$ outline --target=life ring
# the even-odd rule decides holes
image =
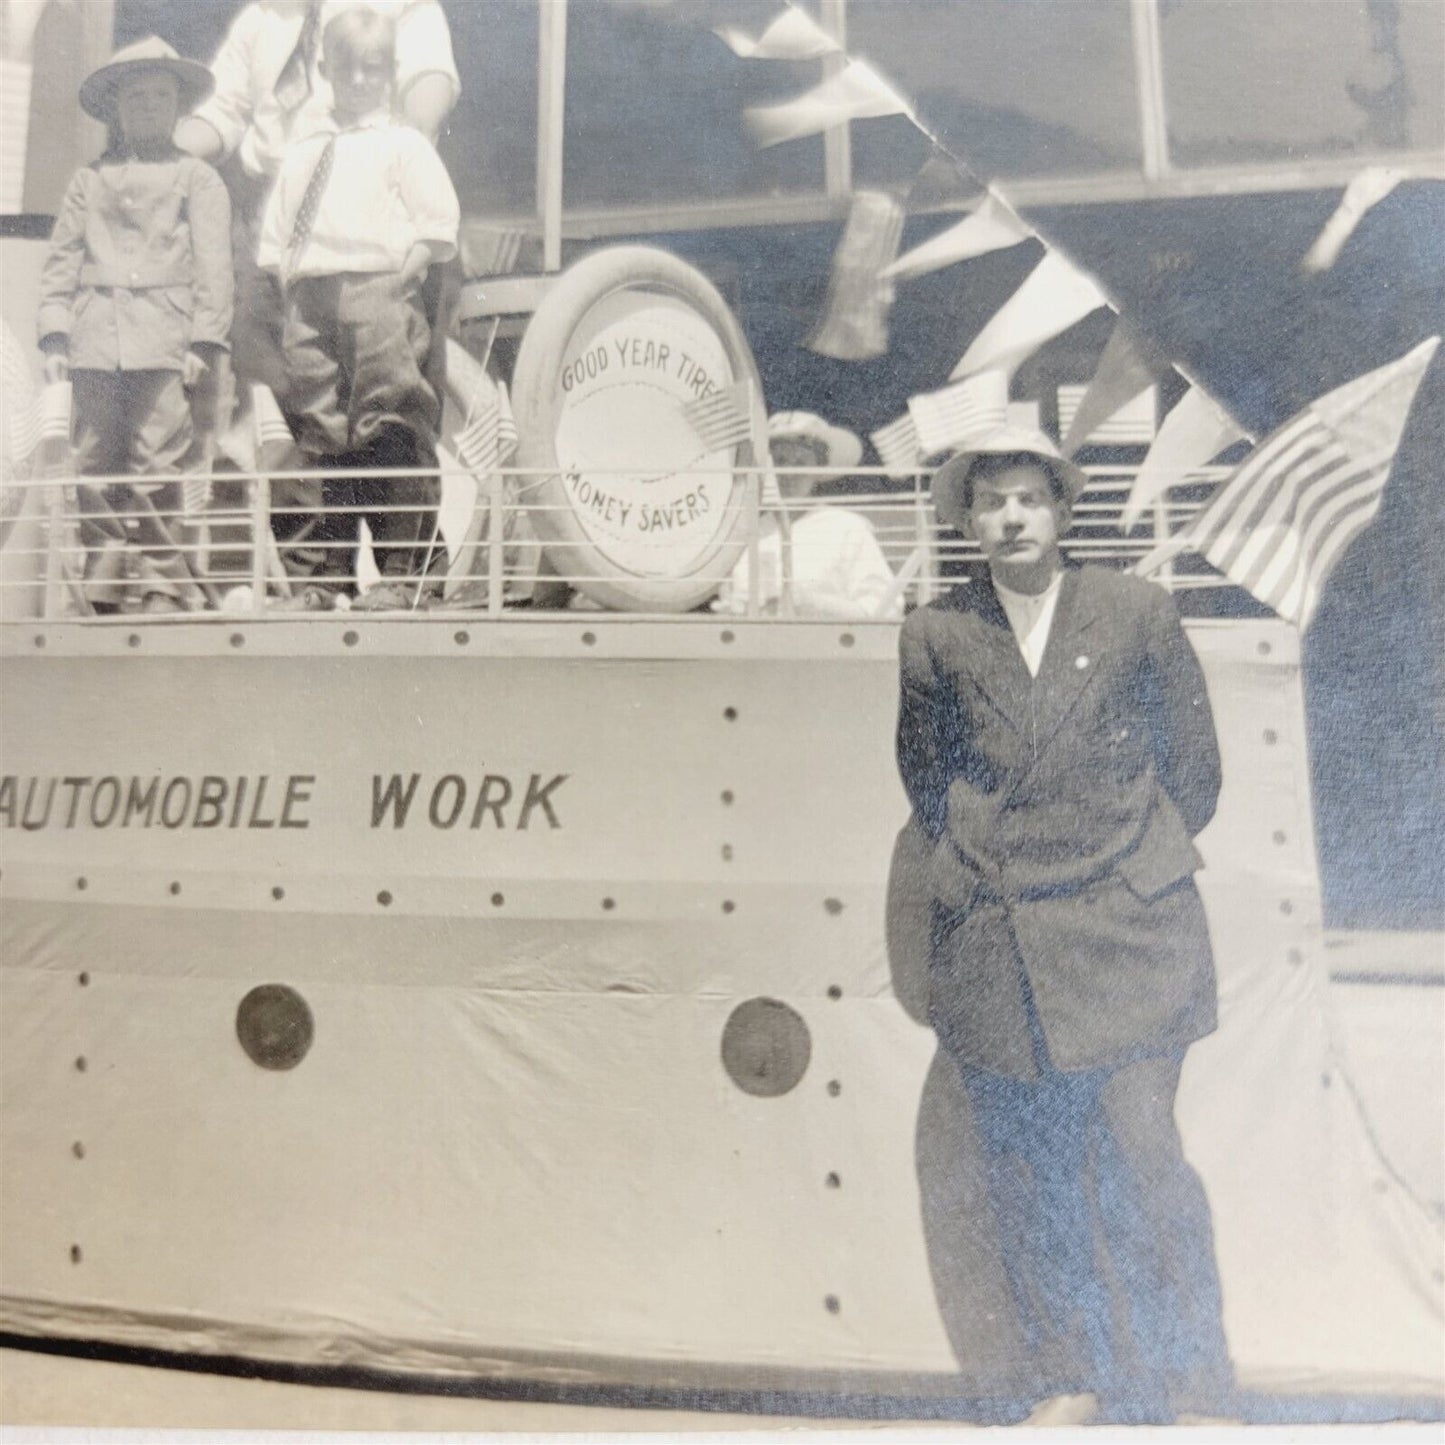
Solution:
[[[732,571],[744,549],[750,522],[751,468],[763,463],[750,438],[763,435],[757,368],[743,332],[717,289],[693,267],[661,249],[622,245],[593,253],[569,268],[539,306],[522,340],[514,373],[513,406],[519,434],[517,465],[540,473],[521,482],[521,498],[556,572],[603,606],[623,611],[687,611],[711,596]],[[683,410],[688,403],[726,392],[745,381],[753,425],[748,438],[719,448],[703,440]]]

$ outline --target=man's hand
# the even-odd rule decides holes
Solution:
[[[189,350],[185,355],[182,365],[182,380],[184,389],[188,391],[194,390],[209,369],[209,364],[206,359],[193,350]]]
[[[53,352],[45,355],[43,365],[44,377],[47,384],[51,384],[68,381],[70,371],[68,359],[65,355]]]

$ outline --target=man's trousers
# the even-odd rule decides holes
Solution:
[[[1184,1157],[1173,1112],[1183,1052],[1142,1058],[1110,1068],[1068,1074],[1044,1064],[1035,1080],[1016,1079],[965,1067],[962,1072],[977,1122],[1004,1262],[1029,1348],[1060,1366],[1059,1390],[1094,1390],[1146,1420],[1170,1420],[1176,1409],[1208,1407],[1231,1387],[1209,1207],[1201,1182]]]

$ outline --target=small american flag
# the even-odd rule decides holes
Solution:
[[[921,459],[917,426],[911,412],[903,415],[893,422],[871,433],[871,439],[884,465],[892,476],[906,475],[918,471]]]
[[[470,418],[456,436],[457,455],[465,467],[475,472],[491,471],[502,465],[515,453],[518,442],[518,434],[505,389],[500,383],[491,383],[485,395],[477,397]]]
[[[1178,551],[1195,550],[1231,580],[1304,631],[1312,618],[1328,576],[1344,550],[1375,518],[1413,399],[1440,339],[1435,336],[1400,358],[1317,399],[1267,439],[1245,460],[1204,510],[1184,530],[1141,561],[1136,570],[1146,573]]]
[[[744,379],[701,399],[683,404],[682,410],[687,422],[706,447],[709,453],[742,443],[750,437],[752,430],[751,408],[752,402],[751,381]]]
[[[271,389],[263,384],[253,384],[252,389],[252,412],[257,455],[263,455],[267,447],[279,447],[292,448],[294,439]]]
[[[926,457],[960,446],[970,437],[1002,427],[1007,415],[1009,379],[1005,372],[993,370],[980,373],[935,392],[914,396],[908,402],[909,414],[915,425],[918,449]]]

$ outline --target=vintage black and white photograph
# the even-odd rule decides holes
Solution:
[[[1445,1417],[1445,94],[1445,0],[0,0],[0,404],[0,1428],[537,1432],[1032,1428],[1438,1426]]]

